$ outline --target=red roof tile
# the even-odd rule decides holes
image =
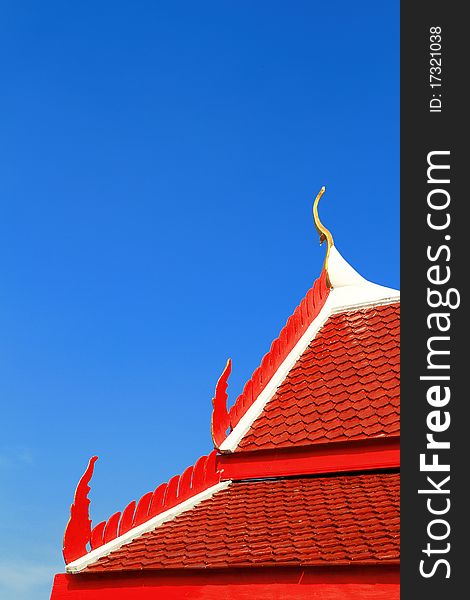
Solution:
[[[213,496],[152,531],[144,534],[86,568],[85,572],[133,570],[171,568],[207,568],[243,566],[334,565],[364,562],[375,564],[399,560],[399,473],[382,474],[270,480],[233,483]]]
[[[317,443],[399,435],[399,302],[387,305],[335,314],[330,317],[298,361],[239,444],[237,451],[267,449]]]

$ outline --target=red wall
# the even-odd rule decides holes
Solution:
[[[173,574],[163,573],[139,573],[124,575],[72,575],[60,574],[55,577],[51,600],[147,600],[159,598],[171,600],[193,599],[202,600],[276,600],[290,599],[337,600],[399,600],[399,568],[395,565],[385,567],[308,568],[304,569],[297,568],[220,570],[203,573],[199,571],[177,571]]]

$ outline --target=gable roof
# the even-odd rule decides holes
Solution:
[[[316,305],[315,316],[303,330],[296,343],[292,343],[285,348],[282,343],[278,343],[280,357],[275,368],[269,374],[267,381],[263,380],[264,386],[257,394],[255,386],[250,387],[248,395],[244,391],[227,414],[237,413],[237,421],[223,420],[220,430],[226,431],[230,429],[224,440],[216,444],[222,452],[233,452],[241,449],[245,445],[242,441],[246,435],[251,436],[250,431],[264,410],[276,395],[280,387],[325,326],[330,327],[328,321],[335,318],[336,314],[364,310],[386,304],[399,302],[399,291],[369,282],[357,273],[343,258],[333,245],[329,254],[328,277],[331,287],[321,298],[321,305]],[[224,372],[217,386],[214,402],[213,422],[223,412],[220,406],[227,401],[226,387],[231,364]],[[334,362],[331,362],[328,352],[329,344],[324,346],[323,366],[327,369],[334,369]],[[283,332],[273,344],[270,351],[262,360],[261,365],[269,364],[273,345],[282,339]],[[327,282],[325,269],[315,285],[319,282]],[[396,320],[394,345],[398,342],[398,328]],[[370,333],[371,339],[380,333],[380,323],[374,333]],[[338,345],[346,342],[347,332],[342,339],[337,338]],[[305,298],[293,314],[296,315],[304,304]],[[312,376],[322,376],[320,370]],[[362,335],[365,345],[367,340]],[[367,318],[363,324],[367,325]],[[356,343],[349,339],[349,343]],[[252,378],[257,374],[259,367]]]
[[[399,554],[399,475],[383,473],[348,476],[270,480],[233,483],[188,511],[88,566],[84,572],[90,573],[135,570],[259,566],[378,564],[398,561]]]

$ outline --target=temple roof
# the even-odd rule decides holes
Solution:
[[[229,409],[227,387],[232,365],[229,361],[216,387],[211,427],[215,450],[184,471],[92,528],[88,513],[88,493],[94,458],[79,483],[64,540],[64,555],[69,573],[104,571],[256,565],[315,565],[359,563],[377,564],[398,559],[399,445],[399,292],[364,280],[339,254],[328,231],[316,220],[321,238],[328,241],[328,252],[320,275],[287,322],[240,395]]]

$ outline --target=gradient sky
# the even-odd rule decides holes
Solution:
[[[0,24],[1,81],[0,108],[0,397],[3,423],[0,441],[0,597],[21,600],[48,598],[53,573],[62,570],[61,541],[75,487],[91,455],[99,454],[91,491],[93,522],[99,522],[211,450],[210,417],[213,388],[228,356],[234,361],[229,393],[234,398],[321,269],[324,254],[313,227],[310,205],[321,185],[328,186],[319,210],[343,256],[368,279],[392,287],[399,287],[399,2],[296,1],[108,2],[45,2],[2,2]]]

